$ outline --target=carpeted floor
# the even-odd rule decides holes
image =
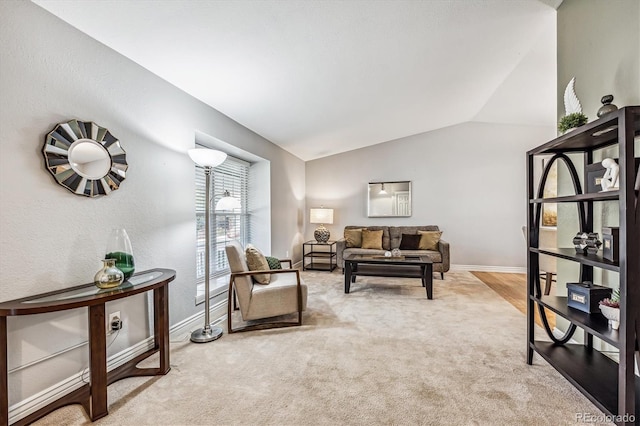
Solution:
[[[301,327],[225,335],[217,342],[194,345],[187,340],[171,344],[171,372],[163,377],[125,379],[109,386],[109,416],[97,421],[97,425],[478,425],[573,425],[579,413],[602,415],[589,401],[537,355],[533,367],[525,362],[526,336],[525,316],[468,272],[447,273],[444,281],[434,278],[434,299],[428,301],[418,279],[359,278],[348,295],[343,293],[343,276],[335,271],[301,273],[309,288],[309,307]],[[70,406],[58,410],[35,424],[40,425],[76,425],[90,423],[80,406]]]

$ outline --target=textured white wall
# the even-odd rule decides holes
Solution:
[[[522,267],[526,265],[525,244],[520,227],[526,223],[526,161],[525,154],[527,150],[552,138],[555,134],[554,127],[530,127],[470,122],[361,149],[313,161],[307,162],[307,208],[322,205],[334,208],[334,224],[328,227],[334,240],[341,238],[344,225],[438,225],[444,232],[442,238],[451,243],[451,262],[455,264],[507,267]],[[395,181],[412,180],[412,218],[367,218],[366,197],[367,183],[371,181]],[[314,225],[307,225],[305,236],[312,238]]]
[[[271,192],[271,246],[264,249],[283,256],[300,237],[302,225],[299,219],[304,203],[305,166],[302,161],[92,39],[30,2],[0,2],[0,109],[0,301],[7,300],[90,282],[100,266],[109,232],[114,227],[124,227],[131,237],[138,271],[160,266],[175,269],[178,277],[170,286],[170,322],[174,324],[200,311],[203,306],[195,306],[195,261],[194,166],[185,151],[193,146],[196,130],[215,137],[268,160],[271,165],[271,183],[277,190]],[[45,136],[56,124],[73,118],[95,121],[118,137],[127,153],[129,172],[120,189],[106,197],[91,199],[74,195],[55,183],[45,168],[41,151]],[[86,314],[78,310],[54,315],[10,318],[9,364],[11,369],[86,339]],[[15,402],[86,367],[83,348],[10,376],[10,399]],[[114,353],[148,336],[147,304],[144,296],[107,308],[122,311],[126,326],[108,353]]]
[[[558,88],[558,117],[565,114],[563,99],[564,90],[572,77],[576,77],[576,93],[580,101],[584,112],[591,121],[597,118],[597,111],[602,105],[600,101],[603,95],[614,94],[614,103],[619,107],[640,104],[640,2],[636,0],[601,1],[565,0],[557,10]]]

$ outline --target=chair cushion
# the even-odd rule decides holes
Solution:
[[[401,250],[418,250],[422,236],[419,234],[402,234],[402,237],[399,248]]]
[[[419,245],[419,249],[424,250],[433,250],[438,251],[438,243],[442,234],[442,231],[418,231],[421,236]]]
[[[373,249],[382,250],[382,244],[383,230],[378,230],[372,231],[374,230],[362,229],[362,249]]]
[[[257,248],[250,244],[247,244],[245,251],[246,260],[250,271],[269,270],[270,268],[268,263],[265,257]],[[269,284],[271,278],[271,274],[257,274],[252,276],[254,280],[258,283],[263,284]]]
[[[344,236],[346,243],[347,248],[357,247],[361,247],[362,243],[362,229],[344,229]]]
[[[280,273],[271,275],[271,284],[267,286],[254,286],[247,311],[242,313],[243,320],[251,320],[272,317],[297,312],[297,286],[296,273],[291,273]],[[302,310],[306,310],[308,293],[307,287],[301,279],[302,306]]]

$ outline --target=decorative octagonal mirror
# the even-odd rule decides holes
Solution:
[[[46,136],[43,151],[47,169],[59,184],[75,194],[90,197],[105,195],[117,189],[125,178],[127,169],[126,154],[119,142],[108,130],[92,122],[84,122],[76,120],[72,120],[65,123],[60,123]]]

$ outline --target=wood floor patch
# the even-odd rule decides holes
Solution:
[[[476,272],[472,271],[471,273],[515,307],[521,312],[526,315],[527,305],[527,287],[526,274],[514,273],[480,272]],[[547,318],[552,329],[555,327],[556,321],[555,314],[547,309]],[[535,314],[535,323],[542,327],[542,323],[538,312],[536,309]]]

